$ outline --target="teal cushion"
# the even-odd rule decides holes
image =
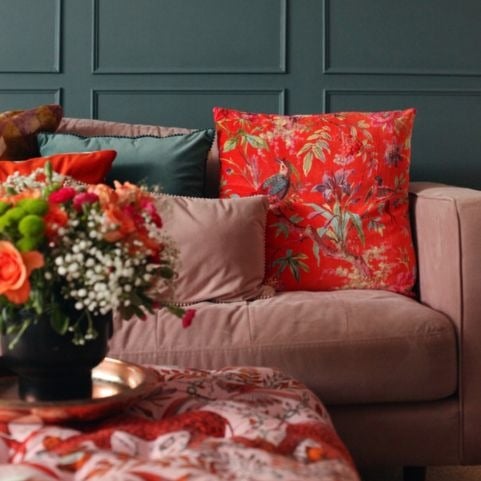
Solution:
[[[205,129],[186,134],[181,134],[164,137],[146,136],[133,137],[115,136],[92,136],[88,137],[67,133],[41,133],[37,135],[39,149],[42,156],[68,152],[91,151],[111,149],[118,152],[111,171],[107,177],[107,183],[112,183],[114,179],[122,182],[143,183],[150,186],[159,185],[163,193],[178,195],[201,197],[205,195],[205,184],[206,164],[208,153],[214,138],[215,129]]]

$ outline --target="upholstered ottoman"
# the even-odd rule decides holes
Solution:
[[[68,425],[45,424],[32,416],[0,423],[0,479],[43,480],[118,480],[133,481],[198,480],[315,481],[360,481],[349,454],[333,428],[328,413],[314,394],[297,381],[278,371],[267,368],[227,368],[215,371],[187,369],[172,367],[150,367],[153,375],[147,394],[124,411],[98,421]]]

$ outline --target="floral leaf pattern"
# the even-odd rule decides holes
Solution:
[[[270,201],[266,237],[267,250],[266,281],[278,290],[327,290],[347,288],[387,289],[411,296],[415,278],[415,259],[408,214],[408,193],[412,130],[415,116],[415,109],[381,112],[353,112],[330,114],[288,116],[242,112],[230,109],[214,108],[214,117],[216,124],[221,166],[220,197],[266,195]],[[399,261],[401,251],[403,262]]]
[[[215,371],[151,366],[156,382],[149,395],[129,408],[127,412],[93,423],[72,427],[44,424],[37,419],[5,419],[0,422],[0,476],[3,481],[65,481],[69,480],[92,481],[107,479],[122,481],[176,481],[180,480],[279,481],[361,481],[349,453],[335,431],[325,408],[314,394],[297,381],[279,371],[268,368],[226,368]]]

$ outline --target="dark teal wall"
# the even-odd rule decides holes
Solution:
[[[413,143],[412,177],[417,180],[432,180],[481,188],[481,0],[277,0],[0,0],[0,110],[30,107],[40,103],[61,102],[68,116],[192,127],[211,126],[211,106],[222,105],[246,110],[293,113],[351,110],[380,110],[415,106],[418,112]]]

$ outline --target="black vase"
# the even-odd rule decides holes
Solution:
[[[76,345],[72,343],[72,336],[69,331],[64,335],[59,334],[51,327],[48,315],[43,315],[37,318],[37,322],[31,324],[12,348],[8,347],[14,335],[2,334],[2,348],[4,365],[18,376],[18,392],[20,399],[27,401],[59,401],[89,399],[92,395],[92,369],[103,360],[106,355],[108,347],[108,342],[112,329],[112,315],[94,317],[94,327],[99,334],[95,339],[86,341],[84,345]]]

